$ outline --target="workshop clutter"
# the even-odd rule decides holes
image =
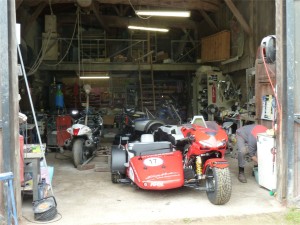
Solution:
[[[235,114],[240,109],[239,104],[242,97],[240,87],[238,87],[232,79],[230,75],[222,73],[219,68],[215,67],[205,66],[201,66],[197,71],[192,83],[193,91],[193,111],[194,115],[201,114],[205,116],[209,120],[215,120],[216,117],[222,117],[223,112],[226,111],[226,115],[231,114]]]

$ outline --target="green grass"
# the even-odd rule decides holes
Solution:
[[[300,209],[292,208],[287,212],[287,214],[285,216],[285,220],[290,224],[297,225],[295,224],[300,224]]]

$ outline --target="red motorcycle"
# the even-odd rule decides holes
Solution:
[[[195,116],[190,124],[178,125],[167,125],[159,127],[154,134],[148,134],[142,135],[140,142],[129,143],[125,145],[112,146],[111,165],[112,183],[131,183],[142,189],[151,190],[164,190],[176,188],[184,186],[191,187],[198,190],[205,190],[208,198],[210,202],[216,205],[221,205],[227,203],[231,196],[231,192],[232,188],[228,162],[224,159],[228,138],[226,132],[219,125],[212,121],[204,121],[203,116]]]

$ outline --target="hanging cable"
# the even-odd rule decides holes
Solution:
[[[267,63],[266,63],[263,51],[263,48],[261,48],[261,54],[263,61],[266,73],[270,84],[272,88],[272,90],[274,94],[276,101],[276,107],[277,105],[279,115],[281,115],[281,107],[279,103],[278,97],[274,86],[270,76],[268,66],[267,68]],[[273,72],[272,70],[273,74],[276,74]]]
[[[52,5],[51,0],[49,0],[49,4],[50,10],[51,15],[53,15]]]
[[[69,52],[71,45],[72,47],[72,42],[73,42],[76,30],[76,28],[78,23],[79,17],[77,12],[77,15],[75,23],[74,28],[70,42],[64,55],[61,59],[60,61],[55,64],[49,64],[45,63],[45,65],[53,66],[54,67],[60,64],[65,58]]]
[[[144,19],[145,20],[151,18],[152,16],[145,17],[139,16],[141,15],[136,14],[136,11],[132,3],[131,4],[131,0],[128,0],[130,5],[134,12],[140,19]]]
[[[35,73],[38,69],[43,60],[44,57],[48,48],[48,44],[49,44],[51,37],[52,31],[51,29],[46,33],[48,34],[47,37],[46,45],[43,45],[42,43],[42,47],[37,56],[36,60],[31,68],[30,68],[28,73],[27,74],[27,75],[31,75]],[[51,0],[49,0],[50,13],[52,17],[54,14],[52,9],[52,5]],[[40,56],[41,54],[41,58]]]

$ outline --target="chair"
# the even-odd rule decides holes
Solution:
[[[15,225],[18,225],[18,221],[16,209],[14,194],[13,185],[13,173],[11,172],[7,172],[5,173],[1,173],[0,176],[0,181],[4,181],[4,189],[6,185],[7,195],[7,224],[10,225],[11,225],[11,217],[13,217]]]

